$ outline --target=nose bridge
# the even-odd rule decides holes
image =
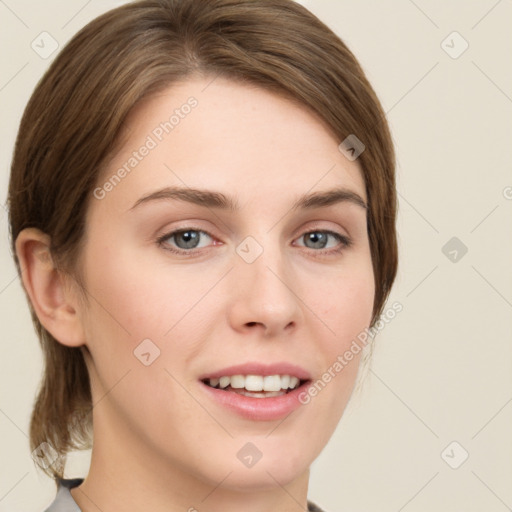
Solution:
[[[293,288],[293,277],[291,273],[291,268],[286,261],[286,256],[276,237],[269,234],[265,234],[258,237],[248,236],[237,246],[236,267],[233,276],[237,290],[236,294],[236,300],[233,307],[235,321],[239,326],[256,323],[264,325],[267,331],[277,331],[285,329],[289,324],[299,321],[300,303]]]
[[[253,236],[248,236],[235,248],[239,258],[236,264],[238,268],[239,273],[251,282],[251,286],[255,289],[261,284],[263,289],[280,292],[281,288],[286,288],[287,274],[285,261],[286,257],[278,239],[271,233],[262,233],[257,235],[257,239]]]

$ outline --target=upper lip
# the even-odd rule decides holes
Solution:
[[[231,366],[210,372],[201,376],[198,380],[202,380],[210,378],[219,378],[224,376],[243,375],[256,375],[260,376],[281,375],[286,375],[295,376],[301,380],[310,380],[311,377],[308,371],[297,365],[286,362],[281,362],[270,364],[265,364],[258,362],[247,362],[247,363]]]

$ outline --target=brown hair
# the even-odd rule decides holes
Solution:
[[[389,129],[380,103],[354,56],[336,34],[305,8],[291,0],[144,0],[121,6],[98,17],[77,33],[56,58],[38,84],[24,112],[17,137],[11,171],[8,198],[12,247],[18,271],[22,272],[15,250],[15,240],[22,229],[36,227],[51,237],[51,252],[60,270],[69,273],[81,284],[78,262],[84,240],[84,218],[99,174],[118,147],[122,123],[136,104],[153,93],[198,73],[245,81],[288,96],[308,107],[323,119],[341,141],[353,133],[367,147],[359,157],[368,196],[368,231],[376,286],[372,326],[381,314],[397,271],[395,156]],[[91,440],[91,396],[89,379],[81,348],[71,348],[60,343],[41,325],[29,300],[30,311],[44,354],[44,373],[29,425],[31,450],[46,441],[63,461],[70,450],[88,448]],[[54,464],[44,470],[52,477],[62,478],[62,467]]]

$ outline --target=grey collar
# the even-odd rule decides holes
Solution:
[[[57,494],[54,500],[44,512],[82,512],[73,498],[70,492],[70,489],[79,485],[83,482],[83,478],[76,478],[74,479],[60,479],[58,482],[58,487]]]

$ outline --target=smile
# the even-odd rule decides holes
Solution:
[[[290,392],[292,390],[297,388],[305,382],[295,376],[285,375],[269,375],[265,376],[257,375],[240,375],[224,376],[217,378],[210,378],[203,381],[208,386],[230,392],[234,392],[246,396],[256,398],[262,398],[280,396]]]
[[[285,417],[303,405],[298,398],[312,382],[312,376],[308,371],[297,365],[285,362],[270,364],[264,364],[257,362],[249,362],[241,365],[232,366],[214,371],[199,377],[201,388],[209,400],[224,413],[233,414],[254,421],[268,421],[277,420]]]

